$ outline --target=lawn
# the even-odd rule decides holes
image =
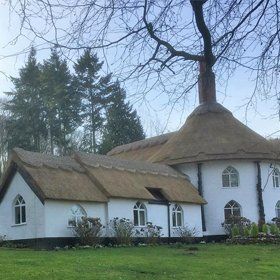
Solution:
[[[64,280],[75,279],[83,280],[88,279],[224,279],[280,279],[280,247],[269,245],[252,245],[246,246],[214,244],[201,244],[196,246],[198,250],[194,251],[188,246],[184,248],[177,248],[168,246],[123,248],[110,248],[60,251],[38,251],[18,249],[19,250],[0,248],[0,279],[22,279],[26,280],[35,279],[62,279]]]

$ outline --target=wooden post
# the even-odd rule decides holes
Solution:
[[[265,223],[265,216],[263,200],[262,190],[261,173],[260,162],[258,161],[256,162],[257,172],[257,182],[256,186],[257,192],[258,202],[259,220],[259,222],[261,225]]]

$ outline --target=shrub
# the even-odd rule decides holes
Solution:
[[[189,244],[193,242],[194,237],[196,234],[196,229],[194,228],[189,228],[189,227],[185,225],[186,226],[178,227],[175,231],[176,235],[180,237],[184,243],[188,243]]]
[[[73,224],[73,230],[74,234],[78,237],[81,244],[82,245],[94,245],[98,244],[100,239],[102,227],[102,225],[99,218],[82,217],[82,219],[77,223]]]
[[[147,222],[146,227],[142,228],[139,231],[137,228],[136,233],[136,235],[140,237],[146,237],[147,239],[147,243],[150,244],[154,244],[158,243],[159,239],[161,235],[161,231],[162,227],[155,225],[154,226],[151,222]]]
[[[250,228],[249,227],[245,227],[243,232],[244,236],[245,237],[249,237],[250,235]]]
[[[132,243],[132,239],[134,232],[134,226],[132,222],[128,219],[124,218],[119,219],[117,217],[110,221],[110,227],[112,231],[114,237],[116,237],[117,244],[122,245],[129,245]]]
[[[273,235],[279,235],[279,229],[276,224],[271,224],[270,227],[270,233]]]
[[[263,224],[262,227],[261,232],[265,234],[268,234],[269,232],[269,228],[267,224]]]
[[[272,221],[279,229],[280,227],[280,218],[276,217],[272,219]]]
[[[5,244],[6,238],[6,236],[4,235],[0,235],[0,247],[1,247]]]
[[[224,227],[226,235],[232,235],[232,229],[234,226],[235,224],[238,228],[239,232],[240,235],[244,235],[244,230],[246,227],[250,227],[251,223],[252,222],[248,219],[244,217],[237,216],[231,215],[227,220],[222,223],[223,228]]]
[[[258,236],[259,231],[258,227],[256,223],[252,223],[250,235],[255,238],[259,237]]]
[[[232,228],[231,232],[231,236],[234,237],[241,235],[240,234],[239,227],[236,225],[235,224]]]

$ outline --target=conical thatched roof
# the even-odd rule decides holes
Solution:
[[[181,163],[198,162],[221,159],[252,159],[256,160],[260,159],[275,159],[274,147],[270,142],[243,124],[234,117],[231,112],[218,103],[212,102],[210,103],[204,103],[198,106],[188,118],[182,128],[163,145],[160,150],[150,157],[149,161],[154,162],[158,162],[172,165]]]

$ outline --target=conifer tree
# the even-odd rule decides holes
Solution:
[[[101,76],[99,73],[104,62],[100,62],[96,54],[92,54],[90,50],[85,50],[84,54],[80,57],[74,67],[76,75],[75,78],[75,84],[77,87],[82,100],[82,111],[81,115],[83,122],[83,127],[84,133],[82,141],[82,149],[89,152],[96,152],[98,145],[98,136],[103,125],[104,121],[104,108],[108,101],[108,97],[110,90],[110,85],[111,75]]]
[[[52,49],[50,58],[43,63],[41,76],[42,86],[42,96],[44,107],[45,121],[47,126],[49,143],[49,149],[52,154],[56,148],[59,154],[65,154],[71,149],[70,142],[71,135],[76,130],[80,123],[80,118],[79,114],[81,104],[80,97],[73,84],[73,80],[66,61],[61,59],[55,49]]]
[[[140,119],[136,112],[129,103],[125,101],[126,97],[126,93],[124,89],[121,88],[119,82],[116,82],[112,87],[111,102],[107,109],[106,118],[106,123],[99,152],[105,154],[113,148],[119,145],[125,144],[144,139],[145,135],[141,124]]]
[[[11,79],[14,85],[14,91],[6,93],[10,98],[6,104],[5,108],[9,113],[10,117],[8,118],[6,126],[7,132],[8,149],[10,150],[15,147],[20,147],[34,151],[42,151],[43,140],[46,136],[46,127],[43,118],[42,101],[40,91],[41,91],[40,74],[40,67],[36,60],[36,51],[33,47],[30,52],[26,63],[24,67],[20,69],[18,78],[12,77]]]

